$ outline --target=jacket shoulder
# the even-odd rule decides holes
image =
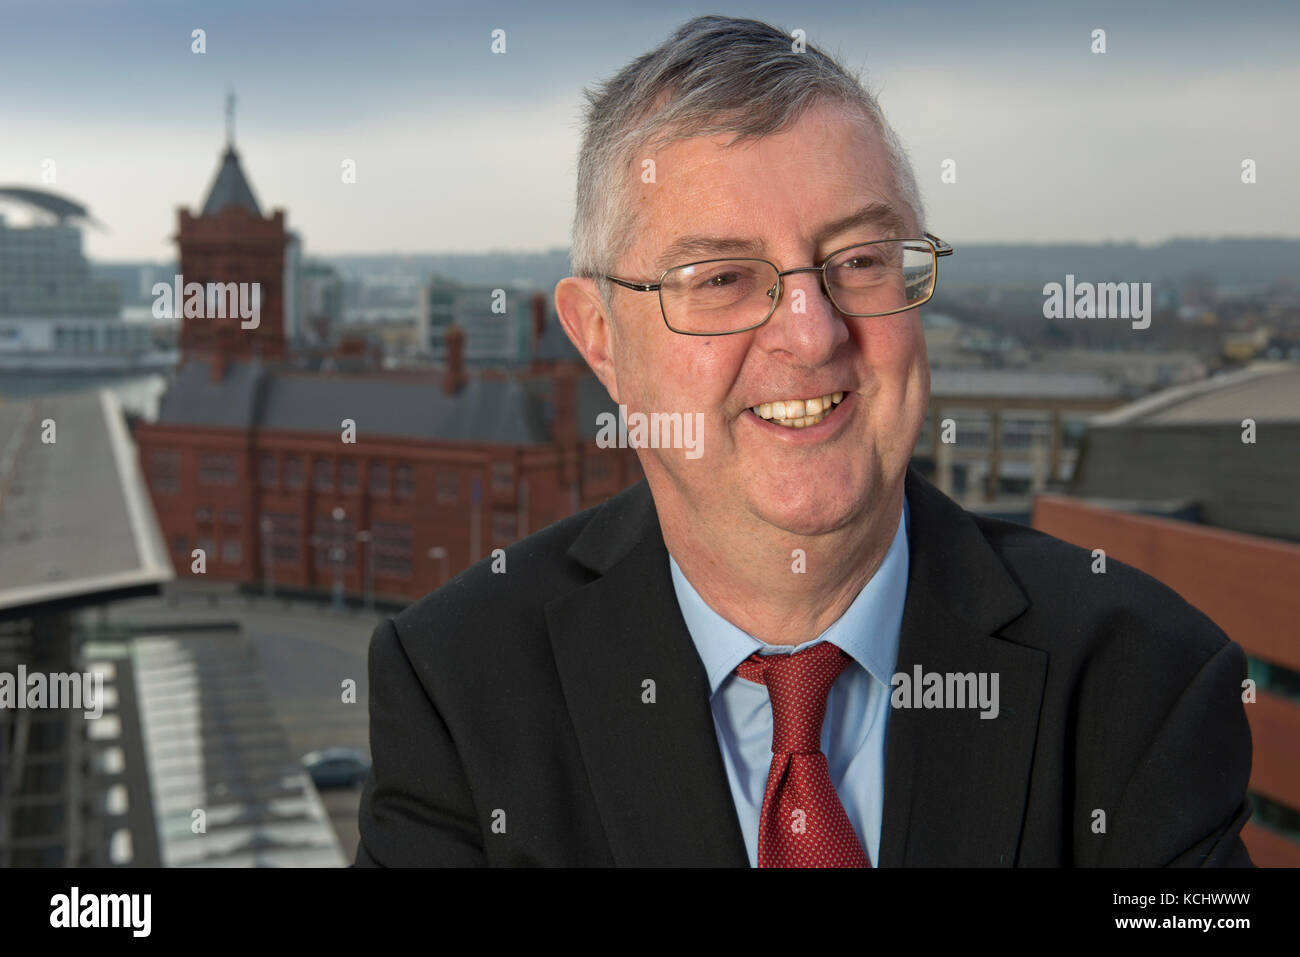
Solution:
[[[1220,650],[1230,640],[1210,618],[1167,585],[1134,566],[1110,556],[1100,539],[1093,548],[1081,547],[1028,526],[968,513],[1031,603],[1033,619],[1054,625],[1058,635],[1091,636],[1097,640],[1126,635],[1139,636],[1152,652],[1204,659]]]

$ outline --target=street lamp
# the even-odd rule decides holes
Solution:
[[[335,561],[335,576],[333,594],[333,609],[340,612],[343,607],[343,561],[345,550],[342,544],[342,524],[345,518],[345,510],[337,505],[331,512],[335,523],[335,546],[332,557]]]
[[[429,551],[429,557],[440,560],[442,564],[442,584],[446,583],[449,573],[449,553],[446,548],[439,546],[434,546]]]
[[[359,530],[356,537],[358,542],[365,547],[366,555],[364,590],[364,602],[367,612],[373,612],[373,584],[374,550],[371,544],[372,536],[369,530]]]
[[[271,539],[273,524],[269,516],[263,515],[259,522],[262,538],[262,551],[264,571],[264,594],[268,598],[273,597],[273,578],[272,559],[273,555]]]

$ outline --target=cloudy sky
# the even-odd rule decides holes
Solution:
[[[1300,4],[1287,0],[1075,4],[812,0],[722,4],[574,2],[465,3],[311,0],[0,0],[0,185],[41,186],[42,162],[54,160],[54,190],[86,205],[107,230],[88,233],[87,251],[98,260],[171,259],[177,207],[201,204],[223,150],[225,88],[233,83],[238,99],[236,135],[248,175],[263,207],[282,206],[312,254],[534,250],[568,245],[583,86],[608,77],[692,16],[708,12],[753,17],[795,30],[863,76],[910,150],[934,230],[951,242],[1161,240],[1173,236],[1300,236],[1300,127],[1293,116],[1300,85]],[[1256,160],[1258,183],[1241,184],[1241,162]],[[506,30],[507,54],[491,53],[491,31]],[[191,53],[191,30],[206,30],[206,54]],[[957,183],[940,182],[941,163],[957,160]],[[1106,30],[1107,53],[1091,53],[1091,32]],[[355,160],[357,183],[341,183],[340,163]]]

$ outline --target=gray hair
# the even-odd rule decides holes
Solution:
[[[595,279],[608,309],[613,285],[601,277],[631,245],[637,230],[636,209],[627,174],[637,155],[692,137],[735,133],[730,143],[782,132],[815,104],[829,103],[843,107],[847,118],[871,122],[882,137],[898,191],[923,230],[924,211],[916,180],[904,147],[884,117],[874,96],[835,60],[809,44],[803,52],[793,52],[791,36],[761,21],[710,15],[698,17],[682,25],[659,47],[637,58],[606,82],[584,92],[587,102],[577,174],[576,205],[571,252],[573,276]]]

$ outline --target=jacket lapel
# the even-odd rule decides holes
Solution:
[[[980,708],[893,708],[889,719],[880,864],[884,866],[1011,866],[1016,860],[1047,664],[1046,652],[1000,639],[994,633],[1022,614],[1030,604],[970,516],[910,468],[905,486],[911,509],[909,580],[895,673],[913,674],[918,664],[924,672],[997,674],[999,714],[993,719],[980,718]]]
[[[607,502],[571,547],[568,554],[601,576],[547,605],[546,614],[557,668],[593,792],[616,865],[622,866],[748,866],[748,860],[716,737],[709,699],[707,678],[676,601],[663,542],[648,486],[644,480]]]
[[[602,506],[567,552],[599,577],[545,606],[556,666],[614,861],[621,866],[747,866],[748,859],[717,742],[704,670],[676,602],[665,548],[648,484],[643,479]],[[980,719],[978,709],[892,709],[887,737],[884,809],[879,866],[1013,865],[1021,827],[1046,669],[1046,652],[1008,642],[994,633],[1026,611],[1028,601],[970,516],[910,468],[905,486],[911,510],[909,580],[895,672],[997,673],[999,713],[996,719]]]

